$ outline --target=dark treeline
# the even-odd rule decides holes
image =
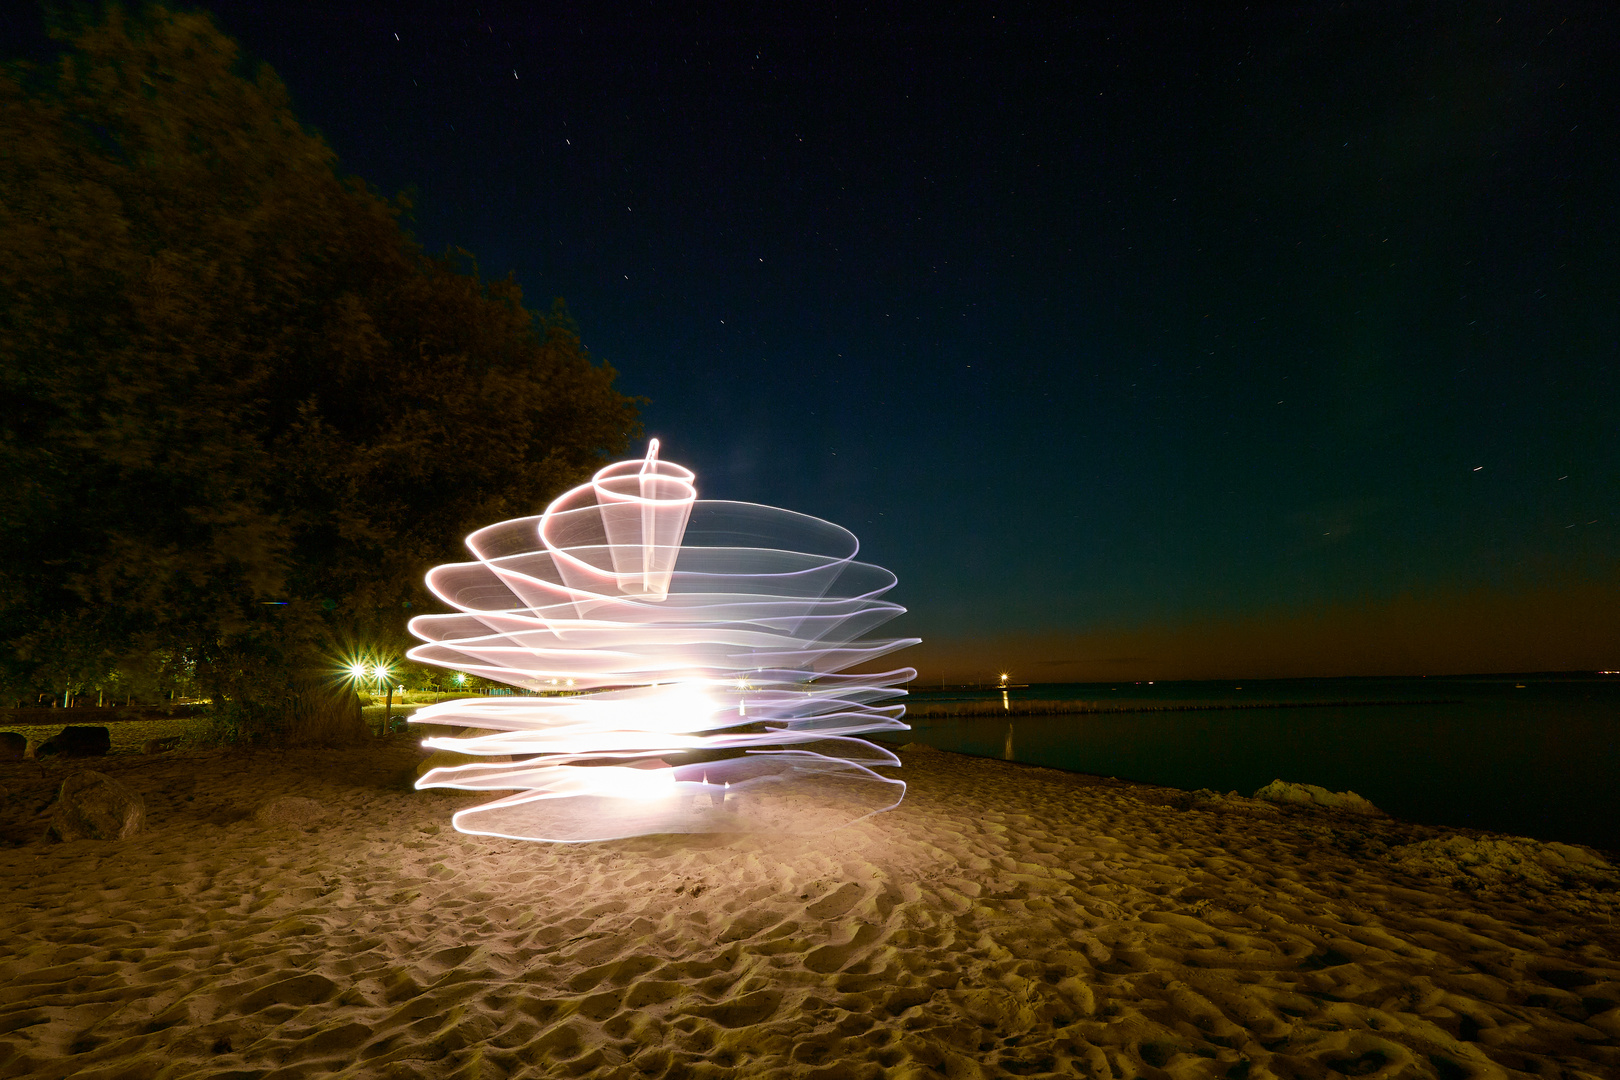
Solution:
[[[333,150],[299,123],[274,72],[248,66],[207,15],[150,7],[137,17],[118,11],[56,28],[62,56],[51,65],[12,64],[0,74],[0,617],[0,699],[86,692],[157,697],[183,684],[212,699],[220,716],[246,734],[353,731],[359,702],[332,674],[354,650],[398,654],[407,617],[431,603],[421,580],[427,566],[461,556],[460,538],[474,526],[536,510],[636,434],[636,403],[614,389],[614,370],[589,358],[561,304],[539,317],[526,310],[515,282],[481,280],[466,254],[426,255],[408,234],[408,202],[385,199],[339,169]]]

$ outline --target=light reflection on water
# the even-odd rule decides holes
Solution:
[[[1323,680],[1282,684],[1225,684],[1228,702],[1302,701],[1462,699],[1450,704],[1342,706],[937,719],[906,719],[915,729],[906,738],[957,751],[1189,789],[1205,787],[1249,793],[1274,779],[1316,784],[1335,790],[1354,790],[1400,818],[1581,843],[1620,851],[1620,821],[1613,792],[1620,777],[1620,682],[1508,680]],[[1165,701],[1193,700],[1195,687],[1160,683],[1152,689]],[[1035,700],[1064,700],[1051,688],[1036,688]],[[1094,686],[1072,696],[1107,703]],[[1246,687],[1241,699],[1231,692],[1235,685]]]

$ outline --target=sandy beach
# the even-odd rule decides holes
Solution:
[[[448,828],[449,813],[484,796],[410,791],[419,748],[399,736],[372,747],[338,751],[125,753],[83,762],[0,762],[0,1075],[15,1077],[728,1077],[1031,1076],[1152,1077],[1600,1077],[1620,1075],[1620,893],[1613,868],[1585,849],[1497,841],[1376,817],[1225,799],[919,749],[902,753],[910,792],[900,809],[815,838],[658,836],[571,847],[463,836]],[[146,828],[126,841],[45,842],[51,802],[66,773],[83,767],[119,778],[145,798]],[[316,799],[323,814],[302,824],[261,824],[254,810],[279,795]]]

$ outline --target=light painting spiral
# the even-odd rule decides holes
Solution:
[[[697,499],[694,472],[661,459],[654,439],[645,458],[609,465],[535,515],[485,527],[465,540],[477,561],[439,566],[426,576],[429,589],[458,613],[417,616],[409,630],[424,642],[409,657],[539,694],[446,701],[417,711],[412,724],[473,729],[466,737],[430,736],[423,745],[472,756],[470,762],[431,769],[416,785],[506,792],[501,798],[455,813],[452,822],[463,833],[576,843],[654,833],[753,831],[804,833],[840,826],[898,805],[906,785],[873,769],[900,765],[894,754],[857,735],[906,728],[899,698],[914,669],[846,673],[918,641],[864,636],[905,610],[881,598],[897,583],[892,572],[855,560],[859,543],[850,531],[818,518],[753,503]]]

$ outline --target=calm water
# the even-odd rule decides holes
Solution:
[[[1207,788],[1248,794],[1273,779],[1315,784],[1337,791],[1352,789],[1399,818],[1580,843],[1620,852],[1620,678],[1475,678],[1286,680],[1253,682],[1048,685],[1010,691],[1009,700],[1083,701],[1105,706],[1126,704],[1399,701],[1413,704],[929,720],[907,717],[915,729],[907,738],[946,749],[1188,789]],[[915,691],[912,703],[976,699],[1000,702],[1001,694]],[[1453,704],[1416,704],[1437,697]]]

